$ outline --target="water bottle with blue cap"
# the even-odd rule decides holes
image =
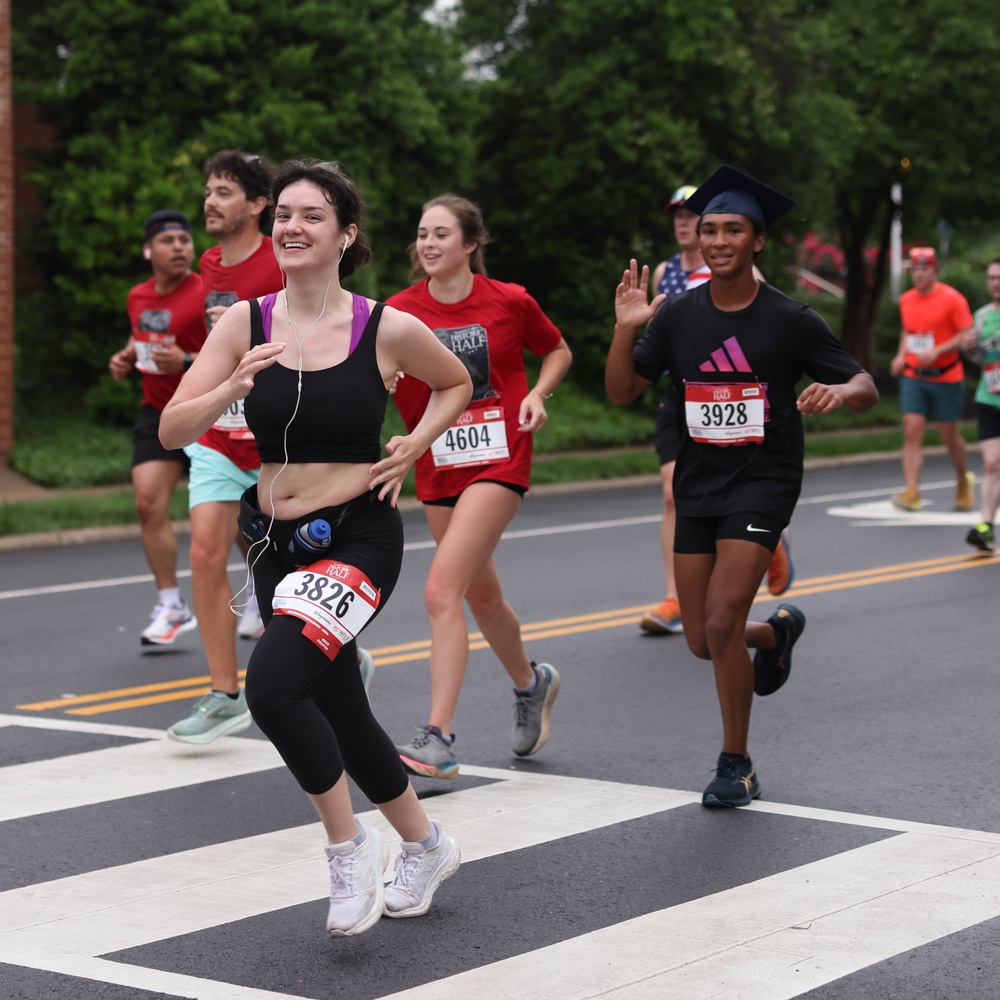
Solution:
[[[325,519],[319,518],[299,525],[296,529],[290,549],[297,543],[304,549],[311,553],[320,553],[328,547],[332,536],[332,530],[330,525]]]

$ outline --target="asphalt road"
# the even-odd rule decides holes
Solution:
[[[962,541],[973,516],[954,513],[947,463],[935,457],[925,467],[926,511],[903,515],[887,503],[899,484],[898,462],[811,469],[791,529],[797,579],[788,596],[808,617],[788,685],[755,705],[750,744],[764,796],[744,811],[704,810],[699,803],[719,748],[720,729],[710,667],[691,656],[682,637],[647,637],[636,626],[642,608],[661,599],[656,486],[529,497],[496,554],[508,597],[521,619],[531,657],[556,664],[563,676],[550,742],[535,759],[517,759],[508,750],[513,696],[491,651],[475,641],[455,728],[462,775],[454,783],[415,779],[416,790],[462,845],[464,864],[424,918],[382,922],[358,938],[332,942],[323,933],[327,885],[320,830],[306,801],[256,728],[195,751],[161,739],[203,689],[206,668],[196,633],[166,651],[143,656],[138,638],[155,595],[137,540],[0,554],[0,998],[203,998],[207,1000],[544,997],[548,1000],[699,998],[842,1000],[992,998],[1000,995],[1000,809],[997,804],[997,566]],[[397,592],[364,638],[378,665],[372,701],[387,730],[401,743],[426,718],[428,629],[420,592],[433,549],[421,513],[406,513],[408,551]],[[778,602],[765,593],[755,612],[764,619]],[[240,643],[244,666],[253,643]]]

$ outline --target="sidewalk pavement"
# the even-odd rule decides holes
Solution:
[[[58,491],[39,486],[9,467],[6,461],[0,460],[0,502],[16,502],[43,499],[56,495]]]

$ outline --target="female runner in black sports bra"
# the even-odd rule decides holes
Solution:
[[[246,396],[248,420],[261,449],[261,480],[242,498],[240,524],[251,547],[251,563],[265,628],[250,660],[245,687],[251,712],[312,802],[326,830],[332,889],[326,930],[334,937],[353,935],[373,925],[381,915],[411,916],[426,912],[436,886],[459,867],[457,843],[425,816],[391,741],[371,713],[358,670],[355,637],[384,605],[398,577],[402,550],[402,524],[395,503],[403,478],[417,457],[453,422],[472,396],[466,367],[417,318],[344,291],[339,282],[369,260],[370,251],[360,227],[361,199],[354,185],[337,164],[288,160],[277,173],[272,190],[274,253],[286,277],[286,290],[267,301],[237,303],[218,322],[163,415],[160,435],[173,448],[197,439],[235,401]],[[434,392],[424,417],[409,435],[392,437],[382,457],[378,439],[390,386],[401,370],[427,383]],[[384,857],[378,831],[355,820],[348,793],[347,772],[403,839],[393,883],[383,890]]]

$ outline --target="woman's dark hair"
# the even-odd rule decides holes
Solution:
[[[358,227],[356,237],[347,250],[340,263],[339,276],[343,279],[353,274],[356,269],[367,265],[371,259],[371,250],[362,227],[363,202],[358,189],[339,164],[331,161],[293,159],[285,161],[278,170],[271,185],[270,202],[273,211],[281,194],[287,187],[300,181],[306,181],[315,185],[322,191],[335,212],[339,226],[343,228],[353,224]]]
[[[477,243],[476,249],[470,256],[470,268],[472,272],[488,276],[485,261],[485,248],[491,241],[490,235],[485,225],[480,207],[469,199],[453,194],[443,194],[425,203],[422,208],[422,215],[434,207],[443,207],[450,211],[458,221],[464,243]],[[409,246],[408,250],[411,260],[411,277],[416,278],[426,276],[419,262],[415,242]]]

